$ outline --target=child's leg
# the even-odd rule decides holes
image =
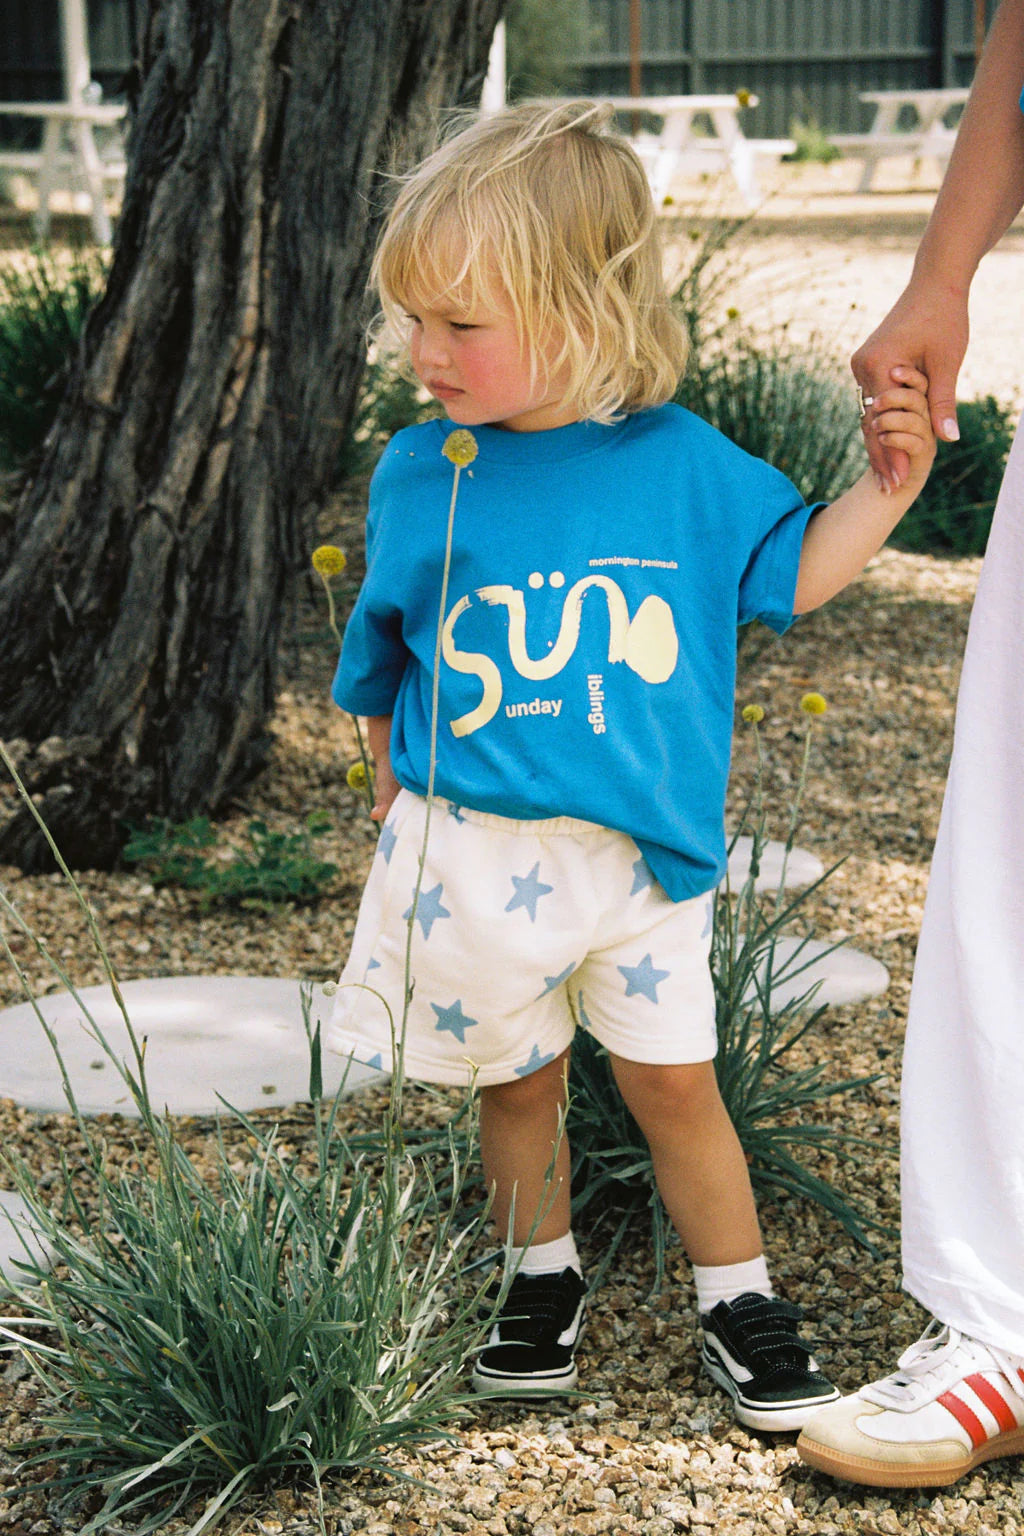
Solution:
[[[493,1214],[501,1238],[507,1240],[512,1211],[512,1257],[519,1268],[487,1345],[478,1356],[471,1381],[476,1392],[505,1397],[545,1397],[573,1389],[577,1381],[575,1350],[583,1320],[586,1293],[570,1228],[570,1162],[568,1142],[558,1133],[566,1095],[565,1076],[569,1054],[567,1050],[543,1068],[521,1079],[481,1089],[480,1136],[486,1182],[494,1192]],[[532,1230],[540,1210],[545,1214]]]
[[[693,1265],[720,1266],[752,1260],[762,1253],[762,1240],[746,1160],[737,1135],[719,1094],[713,1062],[667,1065],[634,1062],[612,1055],[611,1060],[618,1087],[648,1142],[659,1191]]]
[[[543,1244],[570,1233],[570,1155],[567,1137],[562,1134],[556,1153],[555,1144],[566,1099],[566,1079],[569,1051],[525,1077],[480,1089],[480,1144],[486,1184],[494,1193],[492,1217],[503,1242],[508,1236],[510,1210],[514,1210],[512,1241],[515,1246]],[[546,1212],[531,1235],[531,1229],[541,1209]],[[555,1161],[553,1184],[548,1184],[553,1154]]]
[[[809,1346],[798,1336],[799,1309],[772,1296],[746,1160],[719,1093],[712,1062],[677,1065],[642,1064],[611,1055],[619,1088],[648,1141],[660,1194],[694,1265],[701,1325],[702,1361],[710,1376],[732,1396],[740,1421],[759,1430],[800,1429],[813,1412],[839,1395],[818,1369]]]

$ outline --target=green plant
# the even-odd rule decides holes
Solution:
[[[841,1148],[849,1154],[857,1140],[831,1123],[822,1125],[808,1115],[824,1102],[868,1085],[873,1077],[828,1081],[824,1064],[793,1065],[798,1046],[814,1033],[827,1007],[813,1005],[818,983],[780,1006],[773,999],[773,988],[800,975],[810,964],[804,941],[784,962],[778,955],[779,939],[832,871],[804,890],[787,894],[782,883],[774,894],[763,896],[755,891],[760,862],[768,836],[761,751],[755,792],[735,836],[750,835],[753,847],[749,872],[739,891],[716,895],[711,955],[718,1040],[716,1073],[722,1097],[748,1159],[752,1183],[759,1194],[787,1193],[822,1205],[855,1239],[871,1247],[866,1231],[873,1221],[801,1159],[800,1152]],[[649,1219],[659,1281],[663,1273],[670,1227],[657,1190],[649,1152],[638,1126],[620,1098],[605,1049],[580,1030],[573,1046],[567,1131],[573,1153],[575,1218],[617,1223],[603,1251],[602,1273],[630,1222],[643,1215]],[[824,711],[824,699],[809,693],[802,704],[808,717],[801,768],[785,841],[786,857],[793,849],[808,769],[814,715]],[[749,718],[756,732],[760,716],[756,708]]]
[[[272,830],[261,820],[252,820],[246,828],[248,847],[223,858],[219,856],[217,834],[207,817],[197,817],[178,825],[159,818],[133,830],[122,854],[126,861],[142,866],[155,884],[177,884],[197,893],[204,909],[216,904],[263,908],[287,901],[302,903],[316,901],[329,881],[337,874],[337,866],[316,856],[313,840],[332,829],[331,818],[325,813],[313,813],[299,832],[287,833]]]
[[[924,489],[888,541],[899,549],[934,555],[969,556],[984,554],[992,517],[1016,423],[1015,413],[990,395],[958,405],[959,441],[955,443],[939,442],[934,467]]]
[[[15,1315],[2,1319],[0,1338],[24,1357],[45,1391],[38,1434],[21,1449],[66,1511],[84,1494],[102,1496],[102,1508],[80,1527],[84,1536],[130,1517],[134,1532],[155,1530],[197,1498],[206,1501],[188,1536],[199,1536],[251,1490],[313,1481],[322,1502],[322,1480],[331,1470],[388,1469],[388,1449],[447,1437],[464,1401],[455,1383],[468,1357],[484,1338],[505,1291],[492,1303],[463,1277],[462,1254],[487,1215],[485,1206],[466,1227],[458,1147],[451,1146],[450,1197],[443,1203],[422,1164],[407,1155],[400,1125],[401,1074],[396,1072],[382,1130],[379,1164],[356,1156],[338,1127],[338,1101],[323,1101],[319,1030],[309,1027],[313,1168],[307,1172],[279,1146],[277,1132],[226,1106],[229,1125],[247,1134],[253,1152],[240,1172],[222,1129],[217,1138],[212,1182],[178,1141],[172,1121],[153,1110],[146,1085],[144,1057],[87,902],[38,817],[96,944],[130,1035],[132,1063],[119,1060],[81,997],[75,994],[93,1038],[123,1078],[140,1116],[140,1143],[134,1167],[110,1168],[104,1138],[79,1112],[56,1039],[38,1005],[36,1018],[50,1039],[84,1151],[74,1167],[63,1158],[63,1207],[51,1211],[24,1161],[8,1153],[2,1163],[27,1203],[35,1229],[54,1250],[57,1267],[49,1274],[27,1253]],[[0,945],[32,1001],[29,983],[6,934],[10,925],[49,963],[61,984],[75,992],[67,975],[0,890]],[[31,803],[1,743],[0,754],[26,804]]]
[[[720,338],[695,350],[675,398],[745,449],[788,475],[806,500],[829,500],[858,477],[865,464],[854,393],[820,343],[806,342],[797,349],[783,338],[757,343],[748,338]]]
[[[7,261],[0,270],[0,471],[11,473],[29,461],[40,449],[55,418],[88,312],[105,288],[107,269],[105,259],[99,254],[76,253],[68,263],[43,250],[36,250],[22,265]]]
[[[790,124],[790,137],[795,141],[795,150],[783,157],[788,162],[810,162],[828,164],[840,157],[840,151],[832,142],[813,115],[793,117]]]
[[[509,99],[514,100],[529,96],[572,94],[578,87],[581,61],[597,32],[590,21],[590,9],[584,0],[510,0],[507,13],[507,81]]]
[[[340,468],[342,475],[365,473],[375,463],[387,441],[402,428],[441,415],[441,409],[434,400],[424,399],[417,383],[386,363],[375,360],[369,363],[364,373],[353,422],[342,448]]]

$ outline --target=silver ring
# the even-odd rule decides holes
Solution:
[[[867,413],[868,408],[874,404],[874,397],[864,394],[860,385],[856,386],[861,418]]]

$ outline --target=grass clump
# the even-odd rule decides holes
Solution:
[[[794,117],[790,123],[790,135],[795,145],[794,150],[782,158],[791,163],[811,163],[828,164],[840,158],[841,152],[831,140],[813,115]]]
[[[140,1536],[180,1514],[192,1520],[188,1536],[200,1536],[250,1492],[296,1484],[315,1488],[323,1521],[323,1478],[363,1468],[387,1473],[391,1451],[449,1437],[464,1401],[457,1378],[486,1335],[506,1287],[493,1298],[465,1279],[462,1256],[488,1215],[485,1205],[466,1223],[459,1147],[449,1146],[449,1192],[442,1198],[423,1163],[409,1155],[400,1126],[402,1072],[395,1072],[380,1135],[380,1159],[360,1157],[338,1126],[338,1101],[323,1098],[319,1030],[306,1023],[310,1039],[311,1164],[292,1158],[271,1127],[225,1105],[227,1127],[248,1139],[250,1154],[240,1167],[222,1125],[217,1133],[212,1178],[181,1145],[171,1118],[155,1113],[146,1086],[144,1050],[131,1025],[90,909],[52,840],[47,838],[102,957],[131,1041],[131,1062],[121,1062],[60,967],[0,890],[0,945],[31,1001],[29,983],[7,936],[12,928],[50,964],[59,981],[75,995],[93,1037],[129,1088],[140,1122],[137,1158],[131,1167],[112,1167],[102,1134],[80,1114],[53,1032],[37,1004],[37,1019],[50,1040],[83,1148],[74,1167],[63,1157],[63,1203],[53,1211],[43,1202],[29,1166],[8,1152],[2,1166],[27,1204],[35,1235],[53,1251],[55,1268],[47,1274],[27,1242],[23,1281],[0,1324],[3,1348],[20,1352],[43,1388],[38,1434],[18,1449],[65,1516],[83,1517],[82,1536],[126,1522]],[[0,757],[28,799],[1,744]]]
[[[753,798],[733,840],[746,833],[752,840],[751,866],[741,889],[716,895],[711,954],[718,1046],[715,1064],[720,1092],[748,1159],[754,1191],[763,1196],[789,1195],[819,1204],[858,1241],[871,1248],[866,1230],[875,1224],[852,1201],[809,1167],[804,1154],[840,1149],[850,1154],[857,1140],[831,1123],[821,1124],[814,1116],[824,1102],[871,1084],[873,1076],[830,1082],[824,1064],[795,1065],[799,1044],[812,1037],[827,1009],[813,1002],[818,983],[779,1006],[773,999],[773,989],[799,976],[809,965],[805,940],[783,959],[779,941],[830,872],[802,891],[760,895],[755,888],[768,835],[764,793],[764,763],[760,767]],[[603,1252],[602,1274],[627,1228],[636,1220],[649,1220],[659,1282],[663,1274],[671,1227],[659,1195],[646,1141],[616,1088],[606,1050],[580,1030],[573,1046],[567,1131],[573,1152],[575,1220],[617,1225]],[[803,761],[785,842],[786,857],[792,852],[809,762],[814,716],[826,707],[818,695],[808,695]]]
[[[105,258],[96,253],[78,252],[67,262],[40,248],[20,264],[8,263],[0,271],[0,472],[9,473],[17,471],[38,453],[54,421],[88,313],[105,288],[107,269]]]
[[[337,865],[318,857],[314,841],[332,829],[331,816],[323,812],[311,814],[299,832],[288,833],[272,830],[261,820],[250,821],[246,829],[247,847],[223,853],[218,844],[218,834],[206,816],[176,824],[159,818],[133,830],[122,855],[126,861],[142,867],[155,885],[176,884],[197,894],[203,911],[216,904],[262,910],[285,902],[308,903],[317,900],[338,871]]]
[[[888,541],[895,547],[911,552],[958,557],[983,555],[1016,423],[1016,413],[990,395],[958,405],[957,414],[961,437],[957,443],[938,441],[936,460],[929,480]]]
[[[461,1186],[457,1169],[451,1203],[442,1209],[424,1168],[405,1157],[391,1118],[380,1165],[354,1161],[336,1124],[337,1105],[312,1093],[316,1157],[311,1173],[294,1168],[271,1129],[231,1110],[230,1119],[249,1134],[253,1151],[239,1173],[223,1139],[217,1143],[215,1179],[211,1184],[176,1140],[171,1122],[151,1112],[141,1070],[129,1082],[141,1110],[147,1162],[115,1176],[108,1172],[102,1138],[79,1122],[86,1141],[86,1169],[64,1169],[65,1208],[53,1214],[38,1200],[28,1168],[6,1159],[38,1233],[54,1250],[56,1270],[18,1293],[19,1316],[5,1318],[0,1335],[22,1352],[45,1391],[39,1433],[24,1448],[27,1468],[60,1459],[50,1484],[70,1509],[79,1495],[100,1491],[104,1505],[81,1530],[102,1530],[114,1516],[140,1533],[157,1527],[198,1498],[206,1505],[190,1529],[197,1536],[248,1492],[295,1483],[318,1487],[329,1472],[388,1468],[388,1451],[448,1436],[461,1399],[457,1378],[483,1335],[481,1291],[465,1294],[460,1258],[476,1227],[453,1230]],[[92,1201],[82,1197],[83,1171],[96,1192]]]

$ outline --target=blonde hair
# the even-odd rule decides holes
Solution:
[[[408,356],[408,304],[443,299],[472,307],[510,306],[535,373],[542,350],[553,344],[550,373],[569,365],[567,395],[584,418],[607,423],[623,414],[663,403],[673,395],[686,359],[686,333],[674,313],[665,290],[655,212],[645,172],[630,145],[607,129],[613,109],[587,101],[525,103],[473,122],[441,145],[404,180],[382,234],[369,279],[382,305],[374,339],[386,349]]]

